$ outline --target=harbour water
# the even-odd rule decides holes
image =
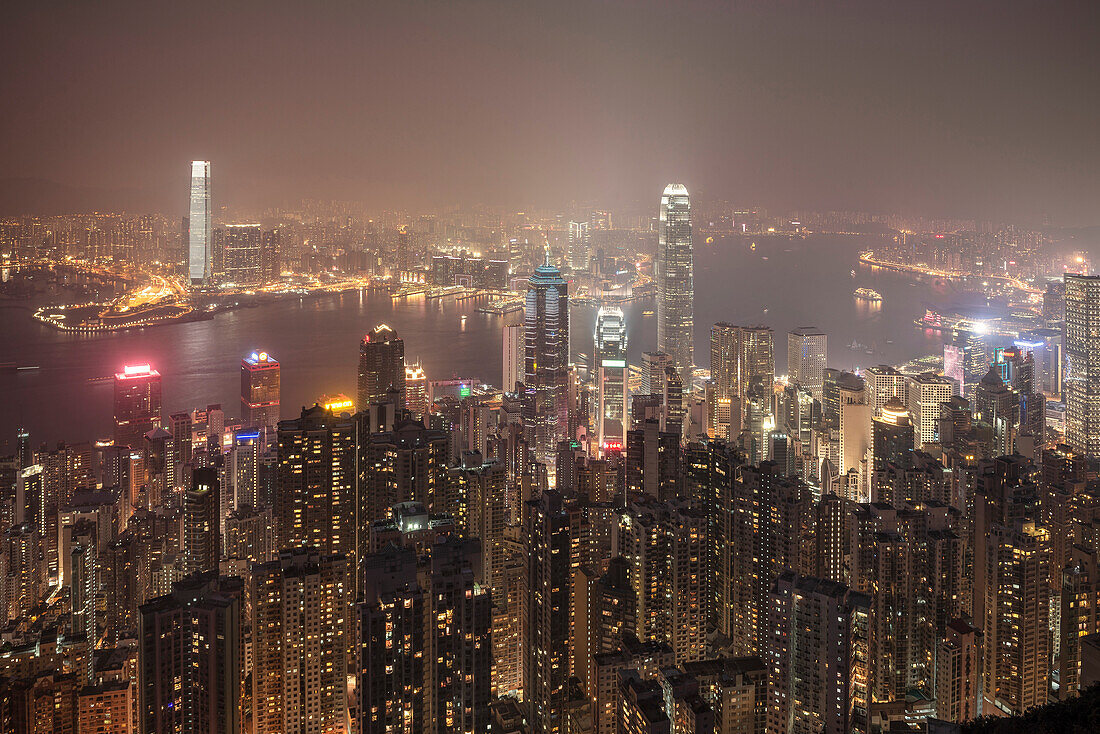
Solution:
[[[16,428],[27,427],[34,442],[83,441],[111,435],[112,383],[105,379],[126,363],[150,362],[162,373],[165,414],[220,402],[228,416],[239,415],[239,366],[242,355],[261,348],[282,362],[283,416],[289,417],[324,393],[355,393],[358,345],[363,333],[381,322],[391,325],[404,340],[407,362],[420,361],[430,379],[475,378],[499,386],[502,366],[501,325],[522,320],[521,311],[503,316],[476,312],[478,301],[413,297],[397,301],[378,291],[284,301],[220,314],[213,320],[97,335],[66,334],[33,320],[29,309],[14,303],[0,304],[0,361],[40,367],[34,370],[0,371],[0,454],[12,451]],[[914,281],[912,276],[858,266],[856,254],[876,241],[851,237],[811,236],[804,239],[769,237],[755,239],[725,238],[695,246],[695,359],[701,366],[709,366],[709,328],[715,321],[770,325],[776,332],[776,372],[786,373],[786,332],[795,326],[816,325],[828,334],[829,366],[846,368],[901,362],[938,350],[941,336],[912,326],[926,303],[947,297],[946,286]],[[626,307],[630,362],[639,363],[641,352],[655,349],[655,303],[643,300]],[[571,342],[574,353],[591,353],[595,306],[571,308]],[[872,288],[885,297],[880,304],[854,298],[853,291],[861,286]]]

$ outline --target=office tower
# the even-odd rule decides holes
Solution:
[[[252,714],[256,731],[279,732],[345,732],[347,676],[346,672],[349,647],[348,611],[352,595],[349,565],[345,556],[323,554],[309,547],[282,551],[278,559],[252,568],[250,588],[253,663],[252,692]]]
[[[741,430],[743,423],[740,416],[745,415],[748,390],[754,378],[770,387],[774,381],[774,342],[772,329],[764,326],[752,326],[744,327],[722,322],[713,325],[711,331],[711,375],[715,383],[719,403],[728,400],[730,405],[730,434],[735,437]]]
[[[1021,334],[1020,339],[1013,342],[1016,347],[1028,350],[1033,356],[1035,364],[1035,389],[1055,399],[1062,397],[1065,368],[1063,354],[1062,330],[1058,329],[1042,328]]]
[[[222,257],[221,278],[223,282],[237,286],[252,285],[261,285],[264,281],[262,236],[259,224],[230,224],[225,227]]]
[[[1064,340],[1067,371],[1064,389],[1066,408],[1066,443],[1076,451],[1090,458],[1100,457],[1100,276],[1090,276],[1065,274],[1065,307]]]
[[[598,312],[594,337],[594,363],[598,393],[597,436],[601,452],[621,451],[625,445],[627,412],[627,340],[625,320],[622,310],[617,307],[601,307]]]
[[[409,270],[409,233],[407,227],[401,225],[397,232],[395,259],[395,268],[397,272],[395,279],[400,280],[400,273]]]
[[[190,203],[188,223],[188,270],[190,281],[193,286],[208,285],[212,277],[213,257],[212,216],[210,185],[210,161],[193,161],[191,170]]]
[[[220,579],[214,574],[193,577],[173,585],[171,593],[157,598],[141,606],[138,622],[138,730],[144,734],[172,731],[199,734],[240,731],[242,711],[243,644],[241,636],[242,594],[238,579]]]
[[[208,468],[193,470],[192,485],[184,494],[183,532],[184,570],[186,574],[216,572],[219,566],[221,543],[220,526],[220,484],[217,470]]]
[[[866,369],[862,375],[866,386],[868,404],[871,405],[873,414],[878,415],[885,403],[892,398],[898,398],[904,402],[906,401],[906,376],[894,368],[886,365],[877,365]]]
[[[939,425],[940,405],[950,400],[954,393],[955,385],[949,378],[929,372],[908,377],[906,383],[907,406],[914,426],[914,448],[920,448],[925,444],[938,442],[939,438],[938,429]],[[880,396],[876,392],[876,400]]]
[[[365,410],[372,404],[391,401],[391,391],[396,392],[397,407],[404,408],[406,403],[404,348],[403,341],[392,328],[385,324],[381,324],[365,335],[360,346],[357,405],[360,410]]]
[[[242,359],[241,368],[241,385],[242,419],[247,427],[275,429],[280,418],[281,374],[280,363],[265,351],[254,351]]]
[[[1014,453],[1016,436],[1019,428],[1020,397],[1005,384],[996,364],[992,364],[974,391],[974,418],[990,426],[993,431],[993,454],[1000,456]]]
[[[839,392],[839,429],[840,433],[838,465],[842,476],[853,470],[864,474],[862,464],[868,451],[871,447],[872,411],[871,407],[866,401],[863,391],[848,391],[842,388]]]
[[[984,610],[982,627],[985,641],[985,651],[983,679],[987,703],[1009,714],[1019,714],[1032,707],[1046,702],[1049,688],[1049,623],[1051,540],[1048,528],[1023,518],[1016,518],[1007,524],[994,524],[980,541],[986,544],[983,568],[974,568],[982,577],[974,593],[984,593]]]
[[[502,391],[511,392],[516,389],[516,382],[521,383],[525,380],[524,367],[525,342],[524,333],[525,328],[523,324],[506,324],[502,330],[503,362]]]
[[[867,711],[870,700],[868,658],[870,598],[841,584],[785,571],[777,578],[772,586],[762,649],[772,673],[769,682],[768,732],[796,734],[841,734],[867,730]]]
[[[227,455],[225,456],[223,497],[220,504],[220,514],[223,534],[225,518],[231,510],[244,506],[258,506],[262,504],[260,477],[262,461],[265,445],[258,431],[251,428],[234,431]]]
[[[574,271],[587,271],[589,266],[589,252],[590,244],[589,221],[570,221],[568,239],[568,259],[570,268]]]
[[[983,656],[983,632],[964,620],[958,619],[948,623],[945,636],[938,642],[936,658],[936,683],[935,694],[937,719],[962,724],[979,716],[982,693],[981,682],[981,671]]]
[[[668,367],[672,366],[672,357],[664,352],[643,352],[641,366],[641,395],[649,395],[662,393],[665,380],[666,371]]]
[[[354,554],[357,528],[356,503],[356,425],[351,419],[339,418],[318,406],[302,410],[301,418],[279,422],[277,435],[276,497],[274,511],[280,548],[316,547],[324,554]]]
[[[903,469],[910,467],[914,441],[914,429],[907,410],[901,400],[895,397],[890,399],[883,407],[880,415],[871,419],[871,451],[872,455],[871,476],[871,502],[890,501],[886,496],[890,491],[884,486],[890,464]]]
[[[788,333],[788,379],[808,389],[816,400],[823,400],[823,380],[827,359],[827,335],[816,327],[798,327]]]
[[[121,372],[115,374],[114,383],[114,442],[116,446],[128,446],[132,448],[142,448],[145,434],[161,425],[161,374],[146,364],[125,366]]]
[[[423,421],[428,419],[430,407],[428,400],[428,388],[426,374],[420,363],[405,368],[405,378],[406,406],[413,418]]]
[[[566,691],[569,669],[570,587],[570,534],[569,515],[563,511],[561,495],[549,489],[538,498],[528,502],[525,514],[524,538],[528,552],[527,615],[524,638],[527,659],[524,668],[524,689],[529,708],[528,719],[532,734],[551,734],[564,731]]]
[[[657,287],[657,349],[669,355],[684,385],[690,389],[692,383],[693,351],[693,311],[694,291],[692,229],[690,213],[690,202],[687,190],[682,184],[668,184],[661,198],[658,229],[658,247],[655,272]]]
[[[528,282],[525,307],[525,351],[524,384],[526,389],[525,424],[532,437],[537,458],[544,463],[551,464],[554,451],[560,441],[566,439],[568,432],[569,334],[569,314],[567,284],[556,267],[550,265],[548,252],[546,263],[537,267]]]

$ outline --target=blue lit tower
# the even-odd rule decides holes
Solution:
[[[525,367],[524,374],[526,393],[525,420],[533,438],[537,458],[548,465],[552,465],[557,442],[565,439],[568,432],[568,384],[569,350],[568,325],[569,319],[567,285],[558,268],[550,265],[548,254],[546,263],[538,267],[529,279],[525,310]]]
[[[693,350],[693,256],[689,196],[686,187],[681,184],[668,184],[661,198],[659,221],[659,240],[656,265],[657,303],[657,350],[670,355],[686,389],[690,390],[692,382]]]
[[[621,451],[625,441],[627,407],[627,339],[625,319],[621,308],[603,306],[598,311],[594,337],[594,361],[593,366],[597,381],[598,398],[597,431],[600,452]]]
[[[192,165],[188,230],[188,268],[191,285],[203,285],[209,283],[212,275],[212,219],[210,195],[210,161],[193,161]]]

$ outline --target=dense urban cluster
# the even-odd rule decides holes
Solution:
[[[901,236],[878,256],[1023,281],[1042,295],[1023,333],[963,319],[944,327],[943,368],[913,370],[883,364],[854,373],[829,367],[827,334],[812,325],[790,330],[786,376],[776,372],[774,331],[764,324],[710,324],[710,361],[695,352],[693,207],[686,187],[672,183],[659,199],[654,260],[646,278],[593,248],[594,232],[612,232],[607,212],[567,223],[557,255],[546,235],[507,238],[500,257],[469,250],[429,253],[403,226],[372,264],[395,282],[519,291],[521,318],[503,317],[501,384],[434,378],[406,360],[405,342],[391,325],[375,324],[360,342],[357,394],[325,396],[296,415],[281,406],[281,364],[259,347],[240,362],[240,404],[165,413],[157,363],[121,365],[115,377],[112,437],[43,447],[21,432],[16,455],[0,460],[0,731],[241,733],[752,734],[949,731],[979,716],[1007,717],[1074,696],[1100,679],[1100,277],[1068,272],[1029,237],[979,236],[983,253],[1021,251],[1038,270],[961,262],[959,245]],[[257,225],[212,227],[208,162],[194,163],[189,218],[173,245],[150,234],[154,257],[186,262],[189,289],[258,285],[280,278],[287,240]],[[657,351],[630,354],[622,298],[655,297]],[[600,306],[588,353],[570,353],[570,301],[580,288]],[[804,222],[738,211],[725,225],[729,230],[798,233]],[[304,272],[333,267],[332,253],[305,240],[295,256]]]

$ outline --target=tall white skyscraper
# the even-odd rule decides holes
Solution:
[[[201,285],[209,282],[212,275],[212,217],[210,195],[210,161],[193,161],[192,166],[188,231],[189,275],[192,285]]]
[[[907,406],[914,425],[914,448],[920,449],[924,444],[932,443],[939,440],[939,424],[940,404],[949,401],[955,393],[956,383],[949,378],[929,372],[908,377],[906,391],[908,402]]]
[[[597,380],[598,399],[597,432],[600,452],[620,451],[624,448],[627,413],[627,339],[625,319],[621,308],[604,306],[598,310],[594,339],[594,368]]]
[[[826,365],[827,339],[826,334],[816,327],[807,326],[794,329],[788,333],[788,374],[791,381],[796,382],[811,393],[816,400],[822,400],[824,371]]]
[[[568,434],[569,382],[569,349],[568,326],[569,322],[568,287],[558,268],[550,264],[548,256],[546,264],[539,266],[529,279],[525,308],[525,422],[533,434],[537,459],[551,465],[558,442],[565,439]]]
[[[659,239],[656,266],[657,296],[657,349],[670,355],[686,389],[691,390],[693,363],[693,252],[689,194],[683,184],[668,184],[661,198],[659,217]]]
[[[1064,346],[1067,369],[1064,390],[1066,406],[1066,441],[1074,450],[1093,458],[1100,456],[1100,335],[1100,276],[1065,274],[1065,301]]]
[[[588,271],[590,255],[590,237],[589,233],[590,227],[588,221],[569,221],[568,259],[570,268],[575,271]]]
[[[525,341],[525,324],[507,324],[502,329],[503,366],[502,389],[506,392],[515,391],[516,383],[524,381]]]

